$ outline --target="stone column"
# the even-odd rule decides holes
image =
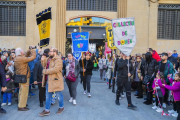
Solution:
[[[127,0],[118,0],[117,9],[117,18],[126,18],[127,16]],[[121,52],[117,49],[116,53],[119,55],[120,53]]]
[[[59,52],[60,52],[64,55],[65,55],[65,51],[66,35],[66,0],[57,0],[57,10],[56,25],[56,46]]]

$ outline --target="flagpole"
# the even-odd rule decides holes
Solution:
[[[129,66],[129,58],[128,60],[128,75],[129,73],[130,70],[129,69],[130,64]],[[129,74],[128,76],[128,80],[130,83],[130,79]]]

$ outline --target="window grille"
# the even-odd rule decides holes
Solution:
[[[67,6],[66,4],[67,10],[77,10],[92,11],[110,11],[117,12],[117,0],[67,0]]]
[[[180,40],[180,5],[169,5],[161,4],[159,5],[158,16],[158,25],[157,32],[158,30],[157,37],[159,39],[169,39]]]
[[[0,1],[0,36],[25,36],[26,34],[26,9],[25,2],[5,1]]]

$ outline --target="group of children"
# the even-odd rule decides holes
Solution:
[[[154,109],[158,112],[162,113],[162,115],[166,115],[163,111],[162,105],[163,103],[163,99],[166,91],[164,90],[167,89],[168,89],[170,93],[169,94],[169,98],[173,103],[173,109],[168,111],[170,113],[167,115],[171,115],[175,117],[179,117],[176,119],[180,120],[180,114],[179,116],[180,108],[180,69],[179,67],[178,72],[177,72],[173,75],[168,75],[168,78],[170,82],[170,85],[166,85],[165,78],[163,73],[158,71],[155,80],[154,78],[153,86],[152,86],[154,91],[153,95],[154,93],[156,97],[156,102],[155,106],[152,107],[152,109]]]

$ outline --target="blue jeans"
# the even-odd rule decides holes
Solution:
[[[7,101],[8,98],[8,103],[11,103],[12,101],[12,93],[4,93],[3,96],[3,103],[6,103]]]
[[[28,84],[32,84],[34,82],[33,79],[33,72],[31,72],[30,83]],[[33,85],[29,85],[29,93],[31,93],[31,86]]]
[[[46,101],[45,105],[46,103],[45,108],[46,110],[50,110],[51,105],[52,97],[53,92],[48,92],[48,84],[46,84]],[[64,104],[64,100],[63,95],[61,91],[56,91],[58,92],[55,92],[57,96],[59,103],[59,108],[63,108]]]

